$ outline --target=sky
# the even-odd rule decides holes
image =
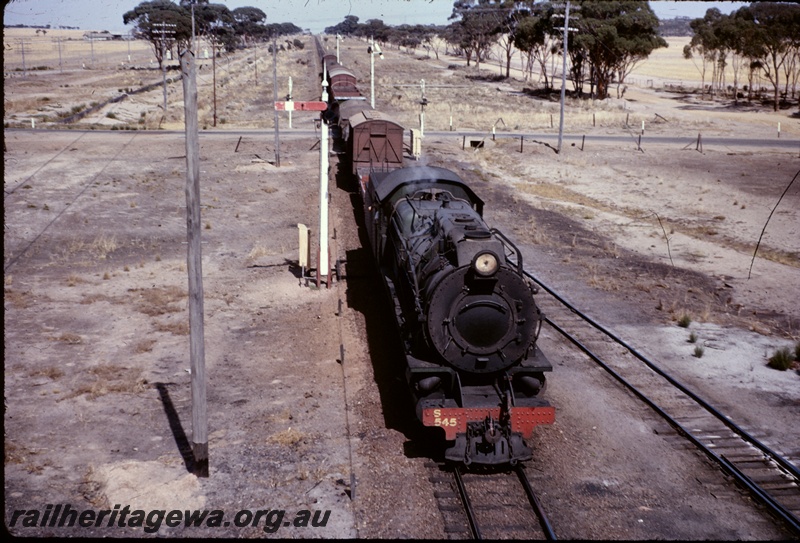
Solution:
[[[212,0],[212,3],[221,3],[232,9],[245,6],[257,7],[267,14],[267,22],[291,22],[302,28],[317,33],[340,22],[348,15],[356,15],[361,23],[371,19],[381,19],[388,25],[411,24],[447,24],[453,5],[453,0]],[[4,24],[9,25],[21,24],[77,27],[84,30],[107,30],[113,33],[127,33],[132,27],[122,24],[122,15],[145,0],[40,0],[4,0]],[[723,13],[729,13],[750,2],[654,1],[649,3],[659,18],[666,19],[682,16],[694,18],[703,17],[707,9],[717,7]]]

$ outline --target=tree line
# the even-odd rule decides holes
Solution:
[[[734,69],[733,97],[738,97],[739,72],[747,75],[749,99],[757,78],[762,75],[773,84],[775,110],[780,106],[780,94],[794,98],[799,71],[798,48],[800,41],[800,6],[786,2],[755,2],[726,17],[713,7],[700,19],[682,19],[679,25],[662,25],[647,1],[619,1],[573,0],[570,5],[567,54],[569,62],[568,75],[576,95],[583,96],[586,84],[590,96],[604,100],[615,85],[618,98],[624,94],[624,81],[637,64],[647,59],[655,49],[668,46],[662,35],[674,34],[674,27],[689,28],[693,34],[692,42],[684,52],[685,57],[696,61],[705,85],[706,69],[710,72],[712,92],[725,88],[725,68],[729,66]],[[421,46],[438,54],[437,38],[443,40],[449,51],[465,57],[469,66],[473,60],[478,67],[496,48],[502,51],[506,78],[510,73],[512,57],[519,52],[526,80],[537,70],[546,92],[553,89],[558,58],[563,56],[565,3],[529,0],[455,0],[449,25],[402,25],[392,28],[376,18],[360,24],[357,16],[349,15],[340,23],[325,29],[325,33],[369,37],[380,42],[414,49]]]
[[[197,0],[192,8],[192,0],[180,0],[178,4],[168,0],[152,0],[143,2],[131,10],[123,14],[123,24],[133,26],[133,32],[136,37],[150,42],[156,59],[161,67],[164,53],[176,46],[180,49],[188,49],[191,42],[193,24],[192,11],[194,11],[194,31],[197,37],[202,37],[210,42],[215,51],[219,49],[230,51],[280,36],[301,33],[302,29],[291,23],[266,23],[266,14],[257,7],[241,7],[231,10],[223,4],[215,4],[207,0]],[[302,43],[295,39],[295,45],[302,47]]]
[[[685,58],[694,60],[701,74],[704,91],[714,94],[730,91],[737,103],[742,94],[739,90],[742,80],[746,79],[747,83],[744,87],[751,101],[758,76],[766,78],[772,86],[774,111],[778,111],[782,103],[788,105],[789,98],[795,99],[800,71],[800,5],[776,2],[756,2],[727,15],[714,8],[708,9],[704,17],[692,20],[690,25],[694,33],[690,43],[685,46],[683,52]],[[734,78],[731,86],[726,84],[726,68],[730,68]],[[710,77],[710,85],[706,88],[705,82],[707,73]]]
[[[341,24],[325,29],[326,33],[351,34],[361,36],[373,36],[376,40],[402,45],[433,47],[434,36],[444,40],[451,52],[466,58],[468,67],[474,61],[478,68],[498,45],[503,54],[505,77],[509,76],[513,56],[518,52],[523,56],[524,73],[527,79],[537,67],[543,81],[545,92],[552,91],[556,57],[563,54],[564,3],[503,0],[455,0],[450,24],[445,26],[405,26],[400,28],[387,28],[381,21],[371,20],[362,25],[355,16],[347,16]],[[584,94],[584,82],[589,82],[589,94],[601,99],[606,98],[612,81],[622,82],[635,64],[644,59],[657,47],[665,47],[666,43],[658,34],[659,22],[646,1],[608,1],[604,2],[575,0],[571,3],[572,11],[569,21],[569,43],[567,50],[571,66],[569,77],[577,94]]]

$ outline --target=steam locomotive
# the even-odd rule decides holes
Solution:
[[[445,168],[428,166],[403,167],[403,127],[366,103],[355,85],[355,76],[329,56],[323,58],[331,87],[332,91],[329,118],[339,126],[345,155],[362,196],[366,229],[372,252],[393,308],[405,352],[407,382],[416,406],[416,416],[426,426],[441,427],[449,444],[444,458],[457,463],[483,465],[513,464],[533,458],[528,441],[536,425],[554,422],[554,409],[542,397],[546,382],[545,374],[553,368],[535,343],[544,317],[534,301],[535,287],[524,277],[521,251],[505,236],[483,222],[483,202],[457,174]],[[347,75],[346,85],[335,80]]]

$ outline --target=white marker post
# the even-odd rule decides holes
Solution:
[[[288,79],[288,93],[287,100],[290,101],[292,100],[292,79],[290,76]],[[292,112],[293,111],[289,110],[288,125],[290,130],[292,127]]]

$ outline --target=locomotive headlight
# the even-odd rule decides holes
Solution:
[[[499,265],[497,256],[493,253],[485,250],[484,252],[478,253],[474,259],[473,258],[472,266],[476,273],[481,276],[486,277],[493,275],[497,272]]]

